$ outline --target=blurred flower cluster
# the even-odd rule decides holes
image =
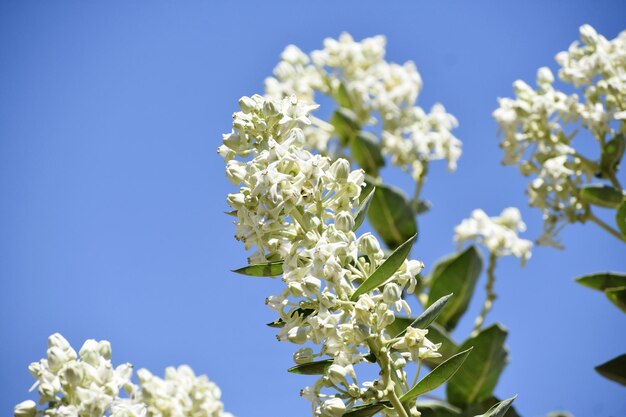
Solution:
[[[309,343],[294,354],[296,364],[309,363],[322,356],[330,356],[332,363],[314,385],[303,390],[302,395],[312,402],[313,414],[320,416],[340,416],[350,407],[360,403],[385,400],[390,393],[389,377],[406,382],[405,366],[407,362],[438,355],[438,346],[426,338],[427,330],[408,329],[405,334],[392,340],[385,330],[395,319],[394,310],[410,313],[410,307],[402,298],[402,291],[413,292],[417,284],[416,275],[424,268],[420,261],[407,260],[379,287],[355,294],[356,289],[386,260],[377,238],[368,233],[355,235],[355,216],[364,183],[364,171],[351,169],[349,161],[339,158],[332,163],[328,157],[313,154],[305,149],[306,135],[302,128],[311,125],[308,112],[316,107],[309,101],[301,102],[294,96],[274,100],[257,95],[239,100],[241,111],[234,114],[233,132],[225,134],[219,152],[226,161],[227,177],[240,189],[226,199],[236,215],[236,236],[249,249],[255,249],[249,260],[251,264],[272,262],[280,264],[285,289],[280,293],[267,298],[266,302],[277,314],[278,339],[300,345]],[[365,381],[356,377],[355,365],[365,362],[372,353],[382,368],[381,379]],[[378,41],[370,40],[361,60],[373,59]],[[384,346],[393,342],[394,353]]]
[[[48,338],[47,357],[31,364],[28,369],[36,380],[31,390],[37,389],[39,396],[39,405],[44,407],[39,409],[34,401],[27,400],[15,406],[14,413],[15,417],[101,417],[105,416],[118,417],[232,417],[231,414],[223,412],[219,388],[204,376],[196,377],[188,366],[181,366],[178,370],[168,367],[165,380],[154,376],[144,369],[138,371],[139,385],[132,383],[132,365],[127,363],[114,368],[111,361],[111,344],[107,341],[87,340],[77,354],[65,338],[56,332]]]
[[[460,244],[471,241],[483,244],[491,254],[497,257],[512,255],[520,259],[523,265],[531,256],[532,242],[528,240],[520,238],[517,232],[522,232],[526,230],[526,224],[521,220],[521,215],[518,209],[514,207],[510,207],[503,210],[500,216],[490,217],[481,209],[476,209],[471,213],[471,217],[462,221],[454,230],[454,240]]]
[[[385,61],[385,37],[377,36],[357,42],[346,32],[337,39],[325,38],[323,49],[314,51],[307,55],[294,45],[288,46],[281,55],[281,60],[274,70],[274,76],[266,79],[266,96],[278,100],[294,94],[302,101],[314,104],[317,92],[330,97],[341,107],[343,117],[347,117],[360,128],[368,126],[381,134],[382,151],[391,157],[393,163],[412,172],[413,177],[418,180],[425,172],[428,161],[447,159],[449,170],[454,170],[461,153],[461,143],[451,132],[457,125],[456,119],[440,104],[435,104],[429,113],[415,104],[422,86],[422,80],[413,62],[409,61],[401,65]],[[304,127],[307,147],[323,152],[328,152],[328,141],[334,136],[339,136],[335,126],[313,117],[311,125]]]
[[[585,128],[603,149],[619,133],[625,133],[624,121],[626,117],[626,32],[622,32],[616,39],[608,40],[588,25],[580,27],[580,42],[574,42],[569,49],[556,55],[556,60],[560,67],[558,75],[562,81],[580,89],[582,96],[564,93],[553,86],[555,78],[550,68],[542,67],[537,71],[536,90],[519,79],[513,85],[516,98],[499,98],[499,107],[493,114],[503,134],[501,146],[505,154],[503,162],[508,165],[517,165],[523,175],[533,177],[527,188],[530,205],[542,209],[544,218],[544,233],[537,243],[560,247],[554,238],[559,230],[568,223],[587,221],[588,215],[588,206],[580,194],[581,187],[595,175],[610,180],[619,190],[618,182],[614,175],[614,167],[603,167],[592,158],[583,156],[573,145],[574,137],[581,136],[580,127]]]

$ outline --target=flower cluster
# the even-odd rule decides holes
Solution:
[[[39,404],[47,404],[46,408],[38,411],[36,402],[29,399],[15,406],[14,417],[166,417],[233,417],[229,414],[223,412],[219,389],[204,376],[196,378],[191,370],[184,366],[177,371],[172,368],[168,368],[165,381],[153,376],[145,369],[138,370],[140,385],[131,382],[132,372],[132,365],[127,363],[114,368],[111,361],[111,344],[107,341],[87,340],[77,354],[65,338],[56,332],[48,338],[47,357],[29,365],[29,371],[37,380],[32,389],[38,388]]]
[[[219,152],[227,162],[227,177],[240,189],[226,200],[236,213],[236,236],[248,249],[255,248],[249,263],[281,262],[285,287],[281,293],[267,298],[266,304],[279,315],[276,324],[281,327],[277,339],[300,345],[309,343],[294,354],[296,364],[308,363],[323,355],[333,360],[325,375],[312,386],[304,389],[302,395],[312,402],[314,415],[339,417],[347,408],[360,403],[384,400],[389,393],[391,376],[406,382],[406,362],[437,355],[438,346],[426,338],[426,330],[412,329],[393,341],[393,354],[384,344],[392,342],[385,328],[395,320],[393,309],[410,313],[410,307],[402,298],[402,291],[412,292],[417,284],[416,276],[424,266],[420,261],[407,261],[379,288],[363,294],[355,300],[351,299],[357,287],[384,262],[384,254],[376,238],[368,232],[358,237],[355,233],[355,214],[365,177],[361,170],[351,171],[349,162],[343,158],[332,162],[327,157],[313,154],[303,148],[307,139],[302,129],[310,124],[308,112],[317,106],[301,102],[292,96],[276,101],[256,95],[239,100],[241,111],[234,114],[233,131],[225,135]],[[360,382],[354,368],[370,354],[374,354],[379,362],[385,364],[382,380]]]
[[[512,255],[520,259],[523,264],[526,261],[531,257],[532,243],[531,241],[518,237],[518,232],[522,232],[526,230],[526,224],[522,221],[519,209],[510,207],[503,210],[499,217],[488,217],[483,210],[477,209],[472,212],[471,217],[462,221],[454,230],[454,240],[460,244],[470,241],[484,244],[490,253],[497,257]]]
[[[341,107],[348,108],[354,116],[354,122],[361,127],[379,124],[382,133],[382,150],[391,157],[393,163],[406,169],[411,169],[416,181],[426,169],[425,165],[431,160],[447,159],[449,169],[454,170],[461,153],[461,143],[450,131],[457,126],[457,120],[440,104],[435,104],[429,114],[415,104],[422,86],[422,80],[413,62],[409,61],[402,65],[385,61],[385,37],[378,36],[355,42],[349,34],[343,33],[338,40],[329,38],[324,40],[324,48],[307,55],[293,45],[288,46],[281,55],[281,61],[274,70],[274,76],[266,79],[266,96],[279,100],[294,94],[302,101],[314,103],[316,92],[332,97]],[[332,126],[313,117],[313,124],[304,129],[308,147],[326,152],[330,138],[337,135]]]
[[[534,176],[527,189],[531,205],[540,208],[544,214],[544,234],[538,242],[558,246],[553,238],[565,224],[585,220],[587,207],[580,199],[580,189],[599,169],[598,164],[583,156],[574,149],[572,141],[579,132],[575,125],[580,122],[602,146],[624,127],[623,122],[626,116],[626,31],[611,41],[596,33],[591,26],[585,25],[580,28],[581,45],[576,42],[571,45],[568,51],[557,54],[556,59],[561,67],[558,73],[561,80],[582,89],[583,102],[577,94],[568,95],[552,86],[556,78],[548,67],[541,67],[537,73],[537,90],[520,80],[513,84],[516,99],[504,98],[499,99],[499,108],[492,113],[504,135],[501,145],[505,153],[503,164],[518,166],[524,176]]]

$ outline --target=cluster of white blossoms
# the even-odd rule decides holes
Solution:
[[[45,408],[38,410],[36,402],[27,400],[15,406],[14,417],[200,417],[233,417],[228,413],[223,412],[219,388],[204,376],[196,378],[190,368],[183,366],[178,369],[168,368],[165,380],[153,376],[145,369],[138,370],[140,385],[132,383],[132,365],[127,363],[114,368],[111,361],[111,344],[107,341],[87,340],[77,354],[65,338],[56,332],[48,338],[47,357],[31,364],[28,369],[37,381],[30,390],[37,388],[40,403]]]
[[[504,163],[518,166],[523,175],[535,177],[528,186],[530,204],[541,209],[544,214],[544,234],[538,242],[558,246],[553,238],[565,224],[584,220],[586,205],[579,199],[580,186],[586,183],[598,170],[598,165],[575,150],[572,142],[578,131],[576,124],[580,122],[602,146],[623,128],[623,122],[626,118],[626,32],[622,32],[618,37],[610,41],[600,35],[589,25],[583,25],[580,29],[581,44],[574,42],[568,50],[557,54],[556,60],[561,66],[558,75],[561,80],[582,89],[583,102],[576,93],[569,95],[554,88],[554,75],[548,67],[538,69],[536,90],[519,79],[513,85],[516,99],[499,98],[499,108],[492,113],[504,135],[501,145],[505,153]]]
[[[281,99],[295,94],[301,101],[314,104],[316,92],[332,97],[342,107],[350,110],[356,124],[363,127],[379,124],[382,134],[382,150],[391,157],[393,163],[405,169],[410,169],[416,180],[421,176],[428,161],[447,159],[449,170],[454,170],[461,153],[461,143],[450,131],[458,125],[457,120],[440,104],[435,104],[429,114],[415,104],[422,86],[422,80],[413,62],[409,61],[402,65],[388,62],[384,59],[386,39],[381,35],[356,42],[348,33],[343,33],[338,40],[328,38],[324,40],[324,49],[313,51],[309,56],[293,45],[288,46],[281,55],[281,61],[274,70],[274,76],[266,79],[266,96],[275,99]],[[323,152],[327,151],[329,138],[338,135],[333,126],[312,117],[313,124],[304,128],[307,146]]]
[[[517,232],[522,232],[526,230],[526,224],[521,220],[521,215],[518,209],[514,207],[510,207],[503,210],[499,216],[493,217],[488,217],[486,213],[480,209],[476,209],[471,213],[471,217],[462,221],[454,230],[454,240],[460,244],[470,241],[473,241],[484,245],[492,255],[499,257],[512,255],[520,259],[523,265],[531,256],[532,242],[528,240],[520,238]]]
[[[247,249],[256,249],[248,261],[253,265],[270,261],[282,263],[283,292],[267,298],[266,302],[279,316],[275,324],[282,326],[276,338],[300,345],[309,343],[294,354],[296,364],[304,364],[323,356],[333,360],[325,374],[312,386],[303,390],[302,395],[312,402],[314,415],[337,417],[356,404],[386,399],[389,385],[380,381],[359,381],[354,367],[372,353],[390,368],[381,371],[406,382],[406,362],[437,355],[438,346],[426,338],[427,330],[411,329],[393,341],[394,354],[383,344],[392,342],[385,328],[395,320],[394,310],[410,313],[410,307],[402,298],[402,291],[413,292],[417,283],[416,276],[423,268],[423,263],[413,260],[407,261],[380,287],[351,300],[356,288],[384,262],[384,254],[376,238],[368,232],[357,237],[354,231],[355,214],[364,181],[363,170],[351,171],[349,161],[342,159],[331,162],[328,157],[313,154],[304,148],[306,140],[302,128],[310,124],[308,112],[317,106],[298,101],[295,96],[277,100],[256,96],[239,99],[241,111],[234,114],[233,131],[225,135],[218,151],[225,158],[227,177],[240,189],[226,199],[236,215],[236,238],[242,241]]]

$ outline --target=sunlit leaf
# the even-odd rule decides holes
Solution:
[[[374,195],[375,188],[369,189],[369,193],[363,198],[358,209],[355,216],[355,223],[353,229],[354,232],[360,227],[366,218],[368,213],[369,207]]]
[[[254,264],[231,271],[233,272],[245,275],[259,277],[274,277],[283,274],[283,262],[279,261],[280,262],[272,262],[261,264]]]
[[[626,313],[626,285],[621,287],[610,288],[604,291],[608,299],[620,309]]]
[[[324,375],[333,362],[333,358],[324,360],[297,365],[293,367],[288,369],[288,372],[297,374],[310,375]]]
[[[387,246],[391,249],[395,249],[412,236],[417,235],[417,224],[415,220],[414,213],[408,201],[401,191],[393,187],[382,184],[376,184],[376,189],[368,212],[368,216],[370,223]]]
[[[626,286],[626,274],[615,272],[603,272],[601,273],[595,273],[576,278],[575,281],[582,285],[596,290],[603,291],[610,288]]]
[[[367,174],[374,176],[378,176],[378,169],[385,164],[380,145],[375,135],[369,132],[361,132],[353,137],[350,143],[351,147],[352,157]]]
[[[624,196],[622,192],[608,185],[593,184],[591,185],[583,186],[580,192],[580,199],[584,202],[602,207],[611,208],[617,208],[624,200]]]

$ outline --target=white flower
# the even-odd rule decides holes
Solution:
[[[454,240],[460,244],[470,241],[474,241],[485,245],[489,252],[498,257],[512,255],[520,259],[522,264],[531,257],[532,243],[528,240],[519,238],[517,233],[526,230],[526,226],[522,220],[518,208],[510,207],[502,211],[501,215],[496,217],[488,217],[483,210],[477,209],[472,212],[471,217],[462,221],[454,230],[455,235]]]

